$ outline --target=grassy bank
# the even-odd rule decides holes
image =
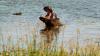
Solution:
[[[55,40],[54,44],[51,45],[51,43],[44,43],[46,42],[41,39],[41,40],[37,45],[37,41],[39,41],[35,39],[39,36],[36,36],[33,32],[32,35],[31,33],[32,37],[29,41],[28,38],[30,38],[26,35],[21,38],[23,39],[19,39],[15,45],[13,45],[12,38],[10,35],[7,40],[8,40],[7,44],[9,45],[5,46],[7,45],[2,45],[1,43],[0,49],[1,47],[2,51],[0,51],[0,56],[100,56],[100,46],[99,46],[95,44],[91,44],[93,43],[88,44],[83,47],[81,47],[77,45],[78,43],[77,41],[75,45],[75,43],[70,44],[69,42],[70,48],[65,48],[63,44],[65,43],[62,43],[58,45],[56,41]],[[3,38],[2,36],[0,41],[3,43]],[[78,29],[77,34],[79,34],[79,30]]]
[[[87,45],[84,47],[80,47],[76,48],[78,47],[70,48],[70,51],[68,48],[64,48],[63,46],[63,42],[59,47],[55,48],[57,47],[50,47],[46,46],[49,44],[46,43],[45,45],[42,41],[40,45],[38,45],[39,47],[36,46],[36,43],[34,39],[29,45],[28,43],[26,48],[22,48],[18,46],[14,47],[10,48],[12,47],[7,48],[9,47],[5,47],[3,50],[3,51],[0,52],[0,56],[100,56],[100,47],[99,47],[95,45],[94,45],[90,44],[92,45]]]

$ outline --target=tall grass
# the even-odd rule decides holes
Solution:
[[[7,40],[8,40],[7,44],[9,45],[4,45],[2,43],[0,49],[1,47],[2,51],[0,52],[0,56],[100,56],[100,47],[95,44],[90,44],[92,43],[85,45],[87,46],[81,47],[80,47],[78,43],[80,42],[75,43],[77,44],[77,46],[73,46],[76,44],[72,43],[74,44],[70,46],[74,47],[72,49],[71,47],[69,51],[67,47],[66,49],[63,44],[65,43],[62,42],[58,48],[58,46],[57,42],[53,42],[55,43],[51,45],[53,46],[48,46],[51,44],[49,43],[45,43],[45,41],[41,40],[37,45],[37,42],[36,37],[38,37],[33,34],[36,32],[32,32],[32,38],[29,40],[28,41],[28,36],[27,35],[23,36],[20,40],[19,38],[15,46],[13,43],[12,40],[13,37],[11,36],[9,36]],[[76,34],[79,34],[79,28],[77,31],[78,33]],[[80,36],[77,36],[77,40],[78,42],[78,37]],[[3,39],[0,40],[2,42],[3,42]],[[3,38],[2,36],[1,38]]]

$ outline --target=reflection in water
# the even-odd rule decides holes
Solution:
[[[56,26],[54,27],[53,27],[48,30],[44,30],[44,28],[41,32],[41,35],[44,40],[44,45],[48,45],[46,46],[50,47],[54,39],[54,42],[56,40],[57,42],[57,35],[58,35],[60,30],[60,26]],[[46,28],[45,27],[45,29],[46,29]]]

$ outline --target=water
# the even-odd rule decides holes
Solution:
[[[70,39],[75,39],[76,41],[77,35],[76,29],[78,28],[80,29],[80,33],[79,40],[81,46],[84,42],[87,42],[84,40],[88,39],[92,39],[94,41],[95,38],[99,37],[100,31],[100,19],[99,21],[100,17],[100,0],[43,0],[45,1],[39,0],[23,0],[25,1],[17,0],[0,0],[0,33],[2,37],[3,35],[3,38],[9,38],[7,37],[11,35],[14,39],[22,38],[20,37],[27,35],[29,36],[27,37],[31,37],[31,36],[30,32],[31,33],[34,28],[37,33],[36,35],[38,35],[40,30],[41,29],[45,26],[44,25],[41,21],[39,21],[38,17],[42,15],[43,13],[44,15],[44,11],[41,9],[46,5],[50,5],[54,10],[57,14],[63,24],[65,24],[61,31],[59,35],[59,43],[64,42],[66,46],[67,45]],[[15,15],[11,15],[16,12],[22,12],[22,15],[21,16]],[[4,43],[6,44],[6,39],[4,39]],[[15,44],[16,42],[16,40],[12,40],[14,41]]]

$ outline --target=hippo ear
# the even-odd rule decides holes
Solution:
[[[39,17],[39,18],[42,22],[43,18],[43,17]]]
[[[41,20],[44,24],[46,20],[42,17],[39,17],[40,21]]]

